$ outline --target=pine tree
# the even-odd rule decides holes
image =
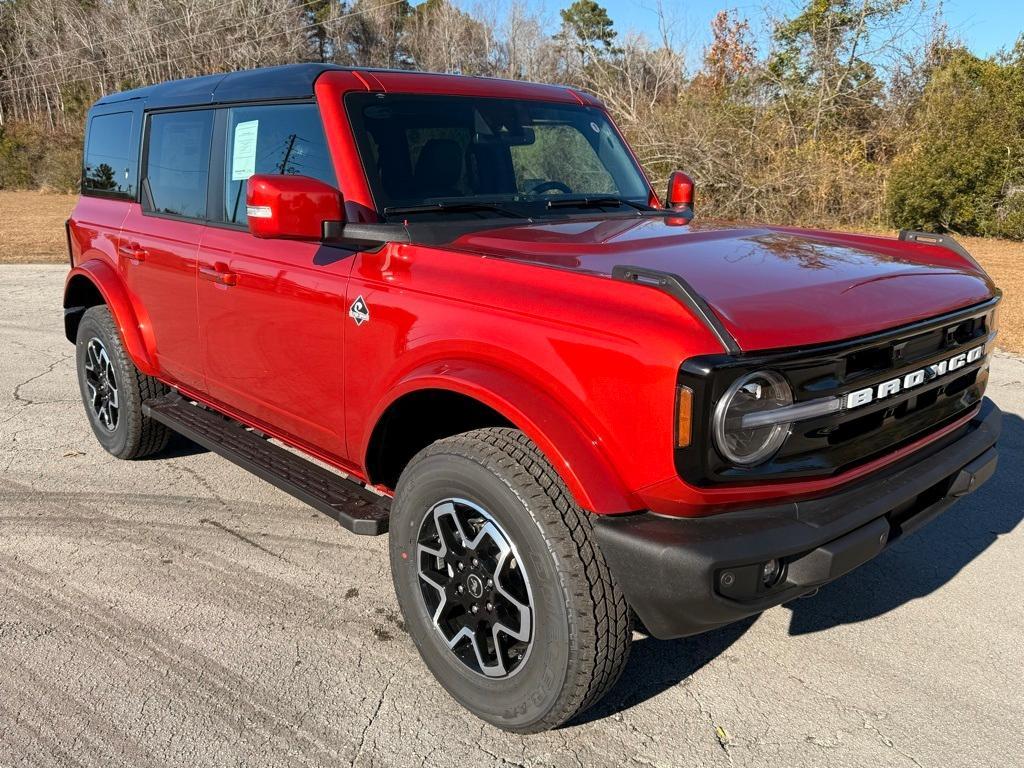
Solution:
[[[565,48],[571,50],[578,56],[581,66],[585,67],[594,59],[611,55],[617,52],[614,43],[617,34],[606,9],[594,0],[576,0],[569,7],[560,11],[562,26],[558,39]]]

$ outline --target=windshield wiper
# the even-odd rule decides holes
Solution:
[[[524,215],[495,203],[478,201],[456,202],[441,202],[403,207],[385,207],[383,213],[387,215],[394,215],[433,212],[464,212],[487,211],[497,212],[503,215],[515,218],[528,218]]]
[[[648,205],[623,198],[612,196],[600,196],[598,197],[568,198],[563,199],[559,198],[549,200],[545,206],[549,209],[571,207],[618,207],[622,205],[627,205],[639,211],[648,212],[657,210]]]

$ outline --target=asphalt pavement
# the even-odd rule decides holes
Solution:
[[[5,766],[467,766],[935,766],[1024,766],[1024,420],[1024,360],[1000,354],[993,362],[989,394],[1006,412],[999,470],[989,484],[912,537],[899,541],[874,561],[811,597],[702,637],[666,643],[639,636],[624,678],[605,701],[578,722],[546,734],[522,737],[495,730],[460,709],[431,677],[404,631],[388,574],[385,539],[352,536],[330,520],[226,461],[179,439],[157,459],[123,463],[102,452],[88,428],[75,382],[72,345],[63,338],[61,314],[62,266],[0,266],[0,765]]]

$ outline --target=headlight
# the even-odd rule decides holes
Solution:
[[[741,377],[732,384],[716,405],[713,418],[714,439],[718,449],[727,460],[737,465],[748,466],[760,463],[771,457],[785,441],[790,431],[790,423],[777,423],[745,428],[741,424],[744,416],[791,405],[793,401],[791,388],[786,380],[780,374],[770,371],[758,371]]]

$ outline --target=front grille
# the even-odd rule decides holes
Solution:
[[[695,430],[689,448],[676,450],[676,468],[684,479],[696,485],[755,483],[769,480],[823,477],[847,471],[942,429],[970,411],[982,399],[988,379],[988,356],[994,339],[993,318],[996,299],[978,307],[862,339],[802,349],[733,356],[718,355],[688,360],[681,370],[679,383],[694,390]],[[770,369],[783,373],[790,383],[796,403],[831,397],[874,385],[943,360],[983,344],[987,353],[980,360],[928,382],[866,405],[793,424],[789,437],[772,460],[754,467],[737,467],[724,460],[714,447],[710,425],[713,406],[737,378],[753,370]]]

